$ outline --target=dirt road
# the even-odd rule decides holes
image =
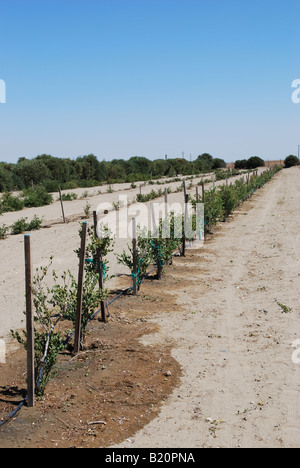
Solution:
[[[135,436],[123,443],[121,447],[166,447],[170,448],[205,447],[300,447],[300,365],[292,361],[295,340],[300,340],[299,314],[300,264],[300,187],[299,183],[300,169],[294,168],[280,173],[233,217],[232,221],[221,226],[212,240],[200,251],[195,251],[181,262],[182,269],[178,275],[179,285],[183,277],[189,282],[176,291],[185,313],[159,314],[152,320],[160,326],[159,334],[146,336],[142,343],[152,346],[161,342],[175,344],[173,355],[182,366],[183,374],[180,388],[176,389],[163,408],[161,414]]]

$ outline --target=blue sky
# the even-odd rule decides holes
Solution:
[[[93,152],[101,159],[128,158],[137,154],[151,158],[168,157],[195,157],[206,151],[229,162],[254,155],[269,159],[279,159],[296,152],[300,139],[300,106],[292,103],[292,81],[300,78],[300,0],[58,0],[0,0],[0,78],[6,82],[8,102],[0,105],[0,161],[16,162],[21,155],[30,158],[45,153],[61,157],[75,157]]]

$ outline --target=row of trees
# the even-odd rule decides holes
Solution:
[[[190,175],[210,171],[217,168],[226,167],[226,163],[222,160],[213,158],[210,154],[204,154],[198,157],[196,161],[190,162],[184,159],[160,159],[152,161],[144,157],[133,157],[128,160],[116,159],[112,161],[99,161],[95,155],[91,154],[86,156],[79,157],[75,160],[55,157],[48,155],[41,155],[31,160],[24,158],[20,158],[17,164],[0,163],[0,191],[24,190],[32,185],[43,184],[49,192],[56,192],[59,186],[67,189],[96,186],[102,183],[112,183],[133,182],[160,178],[165,176],[174,177],[179,174]]]
[[[242,170],[250,170],[255,169],[258,167],[264,167],[265,165],[265,161],[260,158],[256,156],[254,156],[246,160],[247,159],[241,160],[237,160],[235,163],[235,169]]]
[[[59,158],[44,154],[32,159],[20,158],[17,164],[0,163],[0,192],[22,190],[34,185],[43,184],[48,192],[56,192],[59,186],[65,189],[72,189],[78,187],[89,187],[96,186],[102,183],[118,183],[127,182],[132,183],[139,181],[161,178],[165,176],[174,177],[179,174],[186,175],[194,175],[226,167],[225,160],[215,158],[206,152],[192,162],[182,159],[159,159],[152,161],[144,157],[133,157],[127,161],[120,159],[109,161],[99,161],[96,156],[92,154],[72,159]],[[265,164],[260,158],[253,158],[251,169]]]
[[[265,166],[265,162],[260,158],[256,156],[252,157],[247,160],[245,159],[243,160],[239,160],[235,162],[235,169],[242,170],[250,170],[254,169],[258,167],[263,167]],[[298,157],[294,155],[290,155],[285,158],[284,164],[285,168],[296,166],[300,164]]]

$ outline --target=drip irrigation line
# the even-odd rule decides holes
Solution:
[[[4,426],[6,424],[12,419],[13,419],[15,415],[19,412],[26,402],[27,400],[27,395],[26,397],[18,406],[7,418],[6,420],[1,422],[0,425],[0,427]]]

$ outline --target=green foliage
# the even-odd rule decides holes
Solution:
[[[42,224],[43,220],[39,218],[35,215],[33,219],[33,220],[28,223],[27,222],[27,218],[22,218],[16,221],[11,227],[12,234],[15,235],[21,234],[25,232],[28,232],[41,229]]]
[[[197,157],[197,165],[198,169],[202,172],[208,172],[212,170],[213,168],[213,158],[210,154],[206,153],[205,153]]]
[[[24,198],[24,203],[25,207],[39,207],[51,204],[53,202],[53,198],[51,194],[48,193],[46,189],[42,186],[40,185],[36,185],[38,186],[31,187],[25,190],[24,190],[23,194]]]
[[[133,272],[133,246],[128,244],[128,251],[123,251],[122,255],[117,255],[118,263],[122,264],[129,268],[134,282],[139,290],[142,282],[150,265],[153,264],[158,268],[158,277],[160,278],[165,265],[170,263],[174,253],[181,243],[182,237],[176,239],[176,221],[178,224],[178,219],[175,218],[174,213],[173,213],[164,221],[160,220],[160,225],[156,232],[152,233],[145,229],[137,231],[137,255],[136,259],[138,270],[136,277]],[[183,222],[179,219],[179,223]]]
[[[34,316],[35,326],[34,330],[35,352],[35,372],[36,392],[41,396],[44,392],[45,386],[53,374],[53,369],[57,361],[57,357],[61,351],[65,347],[64,342],[64,337],[62,333],[53,331],[62,317],[61,311],[58,309],[53,310],[52,289],[44,285],[45,280],[53,261],[51,257],[49,266],[40,268],[36,270],[36,274],[33,279],[32,283],[33,303],[35,312]],[[19,333],[11,330],[12,336],[27,349],[27,339],[26,332]]]
[[[34,332],[35,342],[35,378],[37,391],[39,395],[43,394],[47,383],[53,374],[59,353],[66,347],[66,336],[60,331],[55,330],[61,320],[71,320],[75,325],[76,317],[78,284],[70,271],[64,272],[60,278],[52,270],[52,286],[46,286],[47,280],[53,260],[52,256],[48,266],[38,268],[32,282],[35,328]],[[83,340],[87,325],[99,304],[107,297],[108,291],[99,289],[99,282],[98,269],[92,268],[86,264],[83,291],[82,316],[82,338]],[[103,256],[110,252],[111,238],[97,240],[90,228],[87,250],[89,256],[95,255],[97,248],[101,250]],[[12,336],[27,349],[26,332],[19,333],[11,330]],[[103,232],[109,233],[103,228]],[[80,250],[76,252],[80,256]]]
[[[86,204],[84,208],[84,213],[86,218],[89,218],[90,215],[91,205],[89,202],[86,202]]]
[[[9,193],[4,193],[0,201],[0,213],[11,212],[19,211],[23,210],[24,206],[24,202],[18,197],[13,196]]]
[[[9,227],[5,226],[7,225],[3,225],[1,226],[0,227],[0,239],[2,240],[6,238],[9,230]]]
[[[108,254],[113,251],[114,244],[114,240],[111,232],[107,227],[102,224],[100,224],[98,228],[98,235],[96,236],[94,228],[88,226],[87,235],[86,260],[85,271],[92,271],[94,275],[98,275],[99,268],[97,262],[97,251],[98,251],[100,258],[101,263],[102,261],[102,267],[105,273],[103,276],[105,281],[108,279],[109,265],[107,258]],[[80,249],[77,249],[75,252],[79,259],[80,255]],[[81,225],[79,231],[79,235],[81,238],[82,227]]]
[[[159,271],[158,276],[163,272],[164,266],[169,264],[173,258],[174,252],[180,246],[182,239],[182,235],[177,238],[178,228],[182,222],[182,228],[184,228],[184,217],[179,216],[175,217],[174,213],[171,213],[168,217],[163,220],[161,218],[159,226],[154,238],[150,238],[151,234],[149,233],[149,237],[150,247],[152,250],[152,256]]]
[[[294,156],[295,155],[291,155],[287,157],[284,162],[285,168],[289,168],[294,166],[298,166],[300,163],[298,157]]]
[[[19,180],[21,180],[26,187],[30,187],[32,184],[35,185],[42,183],[44,180],[51,179],[51,171],[47,166],[42,160],[38,158],[31,160],[27,160],[24,158],[19,160],[18,164],[13,167],[13,173],[17,176]]]
[[[265,164],[264,160],[258,157],[258,156],[254,156],[248,159],[246,169],[255,169],[259,167],[264,167],[265,165]]]
[[[239,202],[235,188],[231,186],[222,186],[220,189],[220,199],[222,200],[224,220],[232,213]]]
[[[65,201],[72,201],[77,199],[78,198],[77,194],[72,192],[73,193],[63,194],[62,195],[62,200]]]
[[[153,190],[148,194],[142,195],[144,194],[138,194],[137,197],[137,202],[141,203],[145,203],[151,200],[153,200],[162,196],[163,194],[163,192],[160,188],[157,192]]]
[[[14,182],[11,171],[11,165],[3,163],[0,163],[0,192],[8,192],[13,190],[14,188]]]
[[[263,167],[266,165],[265,164],[264,160],[257,156],[252,156],[254,157],[250,157],[247,161],[246,159],[242,160],[237,160],[235,163],[235,169],[246,169],[251,170],[255,169],[259,167]]]
[[[47,192],[57,192],[59,186],[63,189],[73,189],[79,187],[93,187],[103,183],[121,183],[126,182],[134,184],[140,181],[147,181],[151,179],[158,179],[166,176],[173,177],[179,174],[188,175],[195,174],[202,170],[209,171],[214,168],[225,167],[225,161],[216,159],[209,155],[202,155],[194,163],[182,158],[150,160],[144,157],[132,157],[128,161],[117,159],[110,161],[99,161],[96,156],[92,154],[78,157],[77,159],[58,158],[43,154],[31,160],[20,158],[17,164],[8,165],[0,162],[0,192],[15,190],[23,190],[33,185],[43,184]]]
[[[55,285],[53,289],[53,305],[57,306],[63,313],[64,318],[73,322],[74,327],[76,322],[77,302],[77,297],[78,285],[74,277],[70,271],[64,272],[60,279],[62,281],[62,285],[57,283],[58,278],[54,277],[55,281]],[[86,328],[91,318],[101,301],[104,301],[108,294],[108,291],[99,289],[99,276],[93,272],[87,269],[85,272],[83,288],[82,311],[82,331],[81,336],[83,341],[85,334]]]
[[[28,224],[27,222],[27,218],[21,218],[14,223],[11,228],[12,232],[13,235],[17,235],[26,232]]]
[[[136,260],[138,268],[136,277],[134,276],[133,269],[133,249],[132,245],[128,245],[128,252],[123,251],[121,255],[117,255],[117,259],[118,263],[122,264],[129,268],[134,282],[139,290],[141,285],[141,283],[147,272],[147,270],[150,264],[153,263],[153,252],[150,246],[148,235],[146,230],[138,230],[137,235],[137,247],[136,254],[137,252]]]
[[[209,232],[210,230],[216,223],[224,218],[224,207],[223,202],[221,196],[221,192],[216,188],[210,191],[206,192],[205,193],[204,218],[205,228],[205,232]]]
[[[280,167],[276,167],[271,170],[266,172],[260,176],[253,175],[250,179],[248,183],[238,180],[235,183],[228,186],[223,185],[212,190],[205,192],[204,218],[205,226],[205,232],[208,233],[215,224],[220,221],[225,221],[228,217],[236,208],[242,202],[254,193],[254,191],[261,187],[273,177],[281,168]],[[193,200],[193,204],[196,205],[196,200]]]
[[[242,169],[247,169],[247,160],[245,159],[241,160],[237,160],[235,163],[235,169],[239,169],[244,170]]]

